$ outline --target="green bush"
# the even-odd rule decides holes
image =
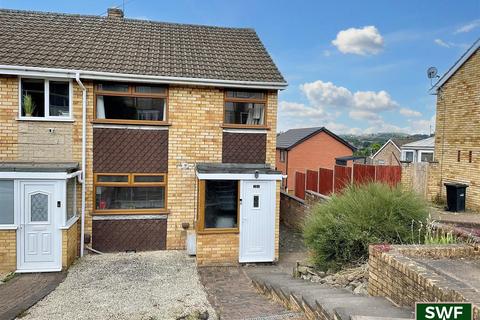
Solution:
[[[401,186],[393,187],[379,183],[372,183],[365,185],[348,187],[341,194],[335,195],[328,201],[313,208],[305,222],[304,229],[304,239],[307,246],[313,253],[313,261],[319,268],[336,270],[346,265],[362,262],[368,258],[368,245],[374,243],[405,244],[422,243],[424,239],[424,227],[428,214],[426,203],[413,192],[404,191]]]

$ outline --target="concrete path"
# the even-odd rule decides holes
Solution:
[[[5,320],[14,319],[51,292],[64,280],[66,273],[62,272],[58,272],[54,273],[41,273],[19,274],[4,284],[0,284],[0,319]]]
[[[473,228],[480,228],[480,213],[462,212],[464,213],[455,213],[446,211],[439,208],[431,208],[431,214],[433,219],[439,222],[453,224],[460,226],[468,227]]]

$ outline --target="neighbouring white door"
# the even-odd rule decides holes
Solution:
[[[240,248],[239,263],[258,262],[274,262],[275,244],[275,181],[242,181],[241,186],[241,196],[240,225]]]
[[[61,270],[60,256],[61,244],[60,230],[57,226],[58,214],[57,205],[57,182],[20,182],[20,213],[19,246],[18,272],[25,272],[56,271]],[[61,202],[58,203],[61,207]]]

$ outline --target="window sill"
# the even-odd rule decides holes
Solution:
[[[246,125],[228,124],[224,124],[220,127],[228,129],[249,129],[266,130],[270,130],[272,129],[268,126],[261,125],[263,126],[257,125]]]
[[[76,121],[73,119],[64,119],[66,118],[60,119],[53,118],[35,117],[17,117],[16,120],[19,121],[31,121],[36,122],[34,121],[41,122],[63,122],[72,123]]]
[[[18,228],[18,226],[14,225],[0,225],[0,231],[3,230],[17,230]]]
[[[210,234],[239,234],[239,229],[237,228],[219,228],[217,229],[211,229],[197,230],[197,234],[203,235]]]
[[[133,210],[94,210],[92,214],[92,216],[99,215],[168,215],[170,212],[170,210],[164,210],[166,209],[158,210],[137,210],[131,209]]]
[[[60,230],[67,230],[71,228],[79,219],[79,217],[77,216],[73,218],[72,218],[68,221],[67,222],[65,226],[60,227]]]
[[[171,124],[166,122],[160,121],[154,121],[144,120],[146,121],[139,120],[125,121],[121,120],[115,121],[117,120],[101,120],[95,119],[97,120],[92,120],[91,123],[95,124],[99,124],[120,125],[135,125],[156,126],[171,126]]]

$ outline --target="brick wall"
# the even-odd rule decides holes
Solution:
[[[369,250],[369,278],[368,291],[370,295],[386,297],[401,306],[415,307],[415,302],[429,301],[434,302],[465,302],[479,303],[478,294],[468,289],[460,282],[448,279],[419,263],[415,261],[415,257],[459,259],[465,258],[478,259],[479,255],[478,248],[467,245],[448,245],[430,246],[407,245],[403,246],[397,245],[393,246],[387,245],[370,245]],[[478,319],[478,307],[476,307],[476,319]]]
[[[280,220],[286,225],[299,231],[303,230],[303,224],[306,217],[309,213],[312,208],[321,202],[328,201],[329,197],[320,194],[306,189],[305,196],[305,200],[303,200],[290,194],[281,191],[280,198]]]
[[[229,266],[238,264],[239,254],[239,235],[236,233],[227,234],[197,234],[197,252],[196,257],[198,266]]]
[[[78,256],[79,246],[79,237],[78,233],[79,227],[79,222],[75,222],[70,228],[66,230],[62,230],[62,268],[67,269],[75,260]]]
[[[16,230],[0,230],[0,273],[6,273],[16,271]]]
[[[10,77],[0,76],[0,160],[16,160],[18,156],[18,146],[17,142],[18,136],[18,130],[16,118],[18,117],[18,81],[17,77]]]
[[[446,181],[466,183],[470,186],[467,190],[466,204],[469,209],[480,210],[480,128],[478,124],[480,120],[480,50],[476,51],[442,87],[437,97],[436,118],[435,153],[435,158],[439,163],[439,171],[436,184],[442,185]],[[445,186],[439,189],[441,198],[445,198]],[[457,161],[457,151],[461,152],[460,162]],[[472,163],[469,162],[469,151],[472,151]]]

